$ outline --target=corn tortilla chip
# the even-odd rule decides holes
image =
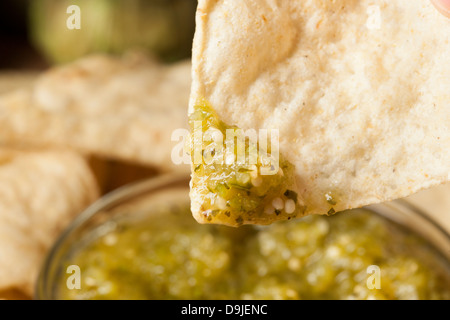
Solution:
[[[45,254],[63,228],[65,228],[72,218],[98,197],[98,189],[94,178],[87,163],[83,157],[70,151],[25,151],[0,149],[0,291],[18,290],[31,296],[36,278]]]
[[[287,187],[298,195],[294,216],[309,214],[325,214],[404,197],[420,190],[450,180],[450,21],[439,13],[429,1],[316,0],[302,1],[232,1],[200,0],[197,12],[197,25],[193,50],[193,81],[189,107],[190,116],[195,115],[199,107],[210,106],[224,124],[244,129],[279,129],[279,155],[294,167],[294,181]],[[191,193],[193,215],[201,222],[209,222],[208,217],[224,213],[225,203],[217,200],[217,191],[210,185],[206,191],[204,177],[199,177],[195,170],[199,166],[194,166]],[[284,211],[290,199],[276,190],[268,191],[279,197],[271,203],[283,213],[275,216],[269,207],[266,217],[259,211],[233,221],[219,218],[215,222],[236,225],[244,223],[269,223],[275,220],[290,218]],[[289,212],[294,207],[290,201]]]
[[[189,170],[188,166],[175,166],[171,160],[171,134],[175,129],[188,127],[185,109],[189,99],[190,83],[190,61],[184,61],[169,65],[162,65],[139,54],[129,54],[120,58],[103,55],[96,55],[87,57],[71,64],[51,69],[38,78],[31,90],[20,90],[0,98],[0,142],[11,145],[37,146],[41,147],[68,146],[84,153],[146,165],[152,165],[162,169]]]

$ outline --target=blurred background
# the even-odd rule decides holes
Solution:
[[[32,84],[42,71],[54,66],[71,62],[90,53],[104,53],[121,54],[132,49],[143,51],[165,63],[169,63],[185,59],[190,57],[195,25],[195,15],[197,0],[0,0],[0,95]],[[100,188],[101,194],[105,194],[131,182],[155,176],[161,173],[159,169],[138,164],[92,156],[89,160],[89,164],[93,170]],[[406,199],[434,218],[444,228],[450,232],[450,183],[416,193]],[[80,9],[80,29],[70,29],[66,26],[76,12],[68,10],[74,4]],[[21,292],[11,291],[7,294],[3,293],[3,297],[12,298],[31,298]],[[2,295],[0,287],[0,300]]]
[[[68,63],[91,53],[110,53],[119,55],[127,51],[136,49],[164,63],[169,63],[185,59],[190,57],[195,26],[195,15],[197,0],[0,0],[0,94],[6,94],[20,88],[25,88],[31,85],[43,71],[57,65]],[[90,163],[99,179],[103,194],[125,184],[158,174],[158,169],[111,159],[99,159],[91,156]],[[73,21],[74,12],[69,9],[74,5],[78,6],[80,13],[80,29],[69,29],[67,24]]]
[[[42,70],[53,65],[69,62],[86,54],[96,52],[121,53],[129,49],[139,48],[165,62],[170,62],[189,57],[195,25],[194,17],[197,1],[193,0],[37,0],[1,0],[0,5],[0,70],[10,69]],[[81,28],[72,30],[67,27],[67,22],[75,12],[67,9],[74,4],[80,8]]]
[[[137,49],[140,53],[147,53],[151,61],[156,60],[166,64],[190,58],[195,22],[196,0],[0,0],[0,98],[17,90],[31,88],[39,77],[47,70],[55,66],[72,62],[92,53],[108,53],[120,55],[124,52]],[[159,168],[103,157],[92,156],[86,157],[99,188],[100,196],[131,182],[156,176],[161,173]],[[21,281],[14,280],[13,286],[8,282],[11,277],[9,266],[9,255],[7,261],[0,259],[0,299],[32,299],[32,292],[21,285],[22,278],[26,283],[30,275],[35,274],[39,265],[29,261],[25,264],[16,263],[27,268],[27,274],[21,274]],[[79,213],[71,203],[66,212],[62,212],[57,224],[47,220],[43,225],[49,226],[49,236],[56,237],[62,226],[68,224],[67,218]],[[43,258],[49,244],[43,245],[29,234],[12,226],[25,241],[29,241],[31,256]],[[5,255],[4,244],[9,248],[20,246],[20,258],[25,255],[22,242],[16,239],[5,241],[3,237],[0,241],[0,255]],[[68,24],[74,23],[76,12],[73,7],[79,11],[80,29],[69,29]],[[0,220],[0,225],[8,224],[9,215],[16,211],[1,210],[6,220]],[[30,220],[36,215],[41,216],[37,209],[25,210]],[[7,203],[2,192],[0,203]],[[5,147],[2,141],[0,149]],[[36,190],[31,186],[27,190]]]

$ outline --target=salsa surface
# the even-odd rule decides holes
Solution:
[[[423,240],[405,231],[396,225],[366,210],[357,210],[338,213],[334,216],[308,216],[301,219],[275,223],[269,226],[244,226],[238,229],[214,225],[201,225],[193,220],[187,206],[182,210],[171,210],[136,221],[118,221],[115,229],[103,235],[95,236],[83,246],[74,251],[66,260],[67,265],[77,264],[81,271],[81,289],[69,290],[66,286],[66,274],[61,274],[57,296],[62,299],[450,299],[450,272],[448,266],[444,264]],[[374,274],[367,268],[374,265],[380,269],[379,288],[369,289],[368,282],[373,284]]]

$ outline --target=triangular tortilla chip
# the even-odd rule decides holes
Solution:
[[[190,100],[190,115],[205,122],[201,115],[217,113],[217,122],[247,130],[278,129],[280,158],[294,166],[293,182],[276,182],[260,199],[251,212],[227,211],[231,200],[241,197],[240,203],[246,203],[246,194],[233,192],[229,198],[217,198],[222,181],[218,174],[204,173],[198,165],[194,165],[191,185],[192,211],[197,221],[238,225],[248,223],[270,223],[276,220],[308,214],[325,214],[404,197],[420,190],[450,180],[450,21],[436,10],[430,2],[421,0],[401,1],[338,0],[290,1],[253,0],[231,1],[200,0],[197,13],[197,26],[193,50],[193,82]],[[258,187],[248,183],[246,192],[252,197],[258,192]],[[298,195],[293,213],[292,196],[293,192]],[[262,186],[271,185],[270,177],[266,177]],[[293,214],[285,214],[286,205]],[[279,210],[275,216],[271,205]],[[211,174],[215,180],[207,179]]]
[[[24,151],[0,149],[0,291],[12,289],[20,290],[28,295],[32,294],[39,269],[47,252],[59,234],[77,214],[98,197],[98,187],[91,171],[85,159],[79,155],[70,151]]]
[[[190,170],[185,166],[176,166],[171,160],[172,143],[171,134],[176,129],[187,127],[187,118],[185,110],[189,97],[191,79],[190,72],[190,61],[183,61],[170,65],[162,65],[140,54],[130,53],[121,58],[104,55],[96,55],[87,57],[70,64],[51,69],[39,77],[32,88],[11,93],[0,97],[0,143],[11,145],[69,147],[85,153],[146,165],[154,166],[161,169]]]

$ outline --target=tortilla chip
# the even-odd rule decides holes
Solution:
[[[18,290],[31,295],[42,261],[48,250],[62,230],[70,222],[72,218],[98,197],[98,192],[95,180],[84,158],[70,151],[24,151],[0,149],[0,291],[13,290]]]
[[[31,90],[22,90],[0,97],[0,142],[11,145],[40,146],[67,146],[84,153],[168,169],[189,170],[188,166],[175,166],[171,160],[171,134],[175,129],[188,127],[185,110],[189,98],[190,82],[190,61],[184,61],[171,65],[161,65],[140,55],[130,54],[120,58],[103,55],[90,56],[68,65],[51,69],[39,78]]]
[[[302,1],[230,1],[200,0],[197,13],[197,26],[193,50],[193,81],[189,109],[191,115],[200,101],[207,101],[224,123],[244,129],[279,129],[280,154],[295,167],[295,182],[291,187],[297,194],[302,210],[294,215],[330,213],[404,197],[418,191],[450,180],[450,21],[440,14],[429,1],[318,0]],[[195,185],[191,190],[193,215],[201,222],[206,222],[202,206],[211,194],[201,193]],[[260,223],[258,219],[241,223]]]

